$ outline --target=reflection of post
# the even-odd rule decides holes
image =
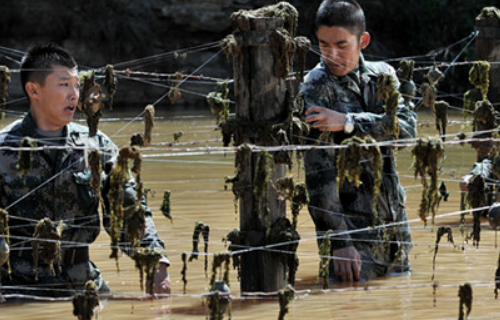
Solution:
[[[241,125],[235,137],[235,144],[240,145],[246,143],[258,145],[270,145],[268,134],[262,128],[272,123],[281,122],[286,115],[285,97],[286,89],[284,79],[276,77],[273,73],[274,58],[270,46],[270,36],[273,31],[284,25],[284,19],[257,17],[239,12],[232,16],[235,31],[234,36],[240,44],[241,51],[234,57],[234,92],[236,104],[236,119]],[[264,217],[259,217],[258,210],[259,201],[253,192],[253,185],[259,153],[239,151],[238,157],[239,167],[239,184],[242,188],[240,195],[240,230],[245,236],[245,244],[251,247],[259,247],[266,244],[266,231],[268,227],[268,223]],[[265,291],[276,291],[286,286],[285,267],[277,254],[270,251],[256,250],[242,255],[241,266],[241,290],[246,292]],[[279,201],[274,188],[269,188],[268,195],[271,226],[279,217],[286,216],[285,203]],[[274,182],[284,175],[285,170],[284,165],[275,165],[271,177]]]
[[[476,31],[480,31],[476,41],[477,47],[477,56],[478,60],[483,60],[491,62],[495,62],[500,61],[500,10],[493,7],[485,7],[482,11],[476,18]],[[490,68],[490,75],[488,99],[494,105],[496,110],[500,110],[500,65],[491,63]]]

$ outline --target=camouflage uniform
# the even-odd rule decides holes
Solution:
[[[61,296],[72,295],[75,290],[82,290],[85,282],[90,279],[95,281],[101,293],[109,291],[98,269],[89,259],[89,246],[100,234],[99,198],[93,195],[90,186],[90,170],[86,167],[85,152],[74,147],[98,148],[102,150],[102,163],[116,160],[117,148],[109,138],[100,132],[94,137],[88,137],[89,128],[71,122],[63,129],[62,144],[68,148],[61,150],[52,158],[49,150],[31,152],[31,170],[25,176],[21,175],[16,167],[19,159],[18,151],[0,150],[0,205],[4,208],[8,208],[11,251],[10,260],[13,274],[7,275],[6,264],[1,269],[2,293],[17,293],[44,296]],[[35,281],[34,266],[31,243],[36,223],[45,216],[56,222],[63,221],[66,226],[63,231],[61,243],[62,259],[61,273],[54,276],[50,275],[49,266],[40,260],[38,264],[39,281]],[[15,122],[0,132],[0,146],[19,147],[20,139],[27,136],[38,139],[38,145],[49,144],[49,139],[41,139],[32,116],[29,112],[23,119]],[[146,232],[141,244],[164,251],[164,244],[158,237],[150,210],[146,206]],[[134,189],[135,183],[132,178],[124,187],[125,193],[124,207],[133,211],[136,195]],[[103,224],[109,233],[110,216],[109,206],[103,206]],[[107,174],[102,174],[103,182],[108,178]]]
[[[310,195],[309,212],[315,224],[318,235],[322,235],[328,230],[333,230],[335,234],[332,238],[333,248],[338,249],[354,245],[359,252],[363,261],[361,276],[365,280],[394,271],[398,267],[404,270],[409,268],[407,255],[411,247],[411,237],[404,206],[405,196],[398,179],[394,158],[394,149],[381,146],[383,161],[382,181],[378,202],[379,224],[401,222],[396,228],[356,231],[373,225],[374,213],[372,209],[373,199],[374,176],[370,161],[362,161],[363,167],[359,189],[352,183],[345,181],[338,190],[337,181],[336,154],[335,150],[312,150],[305,152],[304,159],[307,186]],[[381,71],[392,74],[399,85],[394,69],[386,63],[367,62],[361,57],[359,70],[340,78],[333,76],[322,60],[308,75],[301,89],[296,102],[304,109],[314,106],[324,107],[352,115],[355,129],[350,135],[340,132],[330,133],[326,144],[340,144],[345,139],[353,135],[362,137],[369,135],[378,141],[394,140],[390,133],[385,133],[383,127],[385,110],[382,101],[376,100],[376,84],[377,76]],[[401,103],[398,108],[400,139],[416,137],[416,125],[417,115],[408,107]],[[316,143],[321,131],[313,129],[309,137],[312,144]]]

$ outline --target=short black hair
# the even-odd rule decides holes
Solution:
[[[77,64],[73,57],[65,49],[54,44],[46,44],[48,45],[35,46],[29,49],[27,53],[23,58],[21,63],[20,72],[21,82],[23,90],[26,92],[25,86],[28,81],[36,82],[43,86],[45,84],[45,80],[48,74],[50,74],[51,70],[54,66],[62,66],[70,68],[76,68]]]
[[[315,19],[315,31],[316,33],[321,26],[333,27],[332,26],[342,27],[347,29],[352,33],[359,36],[366,30],[366,25],[364,11],[356,0],[324,0],[318,9]]]

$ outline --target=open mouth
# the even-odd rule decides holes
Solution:
[[[66,110],[73,112],[75,111],[76,106],[72,105],[68,106],[67,105]]]

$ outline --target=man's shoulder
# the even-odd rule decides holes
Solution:
[[[5,143],[5,142],[9,136],[20,136],[21,129],[22,119],[18,119],[8,125],[0,130],[0,143]]]
[[[327,69],[323,63],[319,63],[305,76],[304,83],[305,84],[309,84],[313,83],[322,82],[326,80],[329,76]]]
[[[365,69],[367,74],[376,76],[379,74],[384,72],[385,73],[395,74],[395,71],[393,67],[389,64],[385,62],[381,61],[365,61]]]

